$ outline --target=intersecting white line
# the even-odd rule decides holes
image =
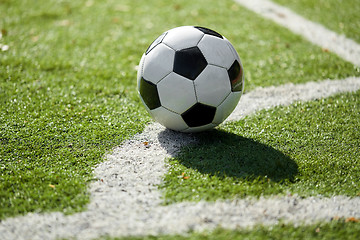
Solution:
[[[167,169],[163,160],[174,154],[184,145],[190,143],[195,140],[187,134],[175,134],[154,123],[147,127],[144,132],[125,142],[105,158],[108,158],[95,169],[95,174],[101,181],[90,184],[91,202],[86,211],[68,216],[58,212],[46,214],[30,213],[26,215],[7,219],[0,222],[0,239],[47,239],[66,238],[89,239],[106,235],[115,236],[182,233],[193,230],[211,229],[220,226],[228,228],[251,226],[259,223],[264,224],[273,224],[279,221],[303,223],[310,223],[321,220],[329,220],[333,216],[346,217],[360,217],[360,197],[350,198],[342,196],[335,196],[331,198],[313,197],[304,199],[293,196],[262,198],[258,200],[242,199],[227,201],[191,203],[186,202],[167,206],[161,206],[161,193],[156,189]],[[355,91],[360,89],[360,78],[351,77],[341,80],[328,80],[295,85],[287,84],[277,87],[259,88],[242,96],[240,103],[233,113],[227,120],[237,120],[256,111],[278,105],[288,105],[296,101],[306,101],[318,98],[327,97],[337,93]],[[295,14],[289,10],[266,0],[235,0],[239,3],[271,19],[297,33],[302,35],[310,41],[335,53],[358,66],[360,62],[360,48],[356,43],[332,32]],[[149,142],[145,147],[144,142]]]
[[[350,77],[342,80],[325,80],[318,82],[309,82],[302,84],[295,84],[289,83],[279,86],[273,86],[264,88],[260,87],[248,94],[243,95],[239,103],[231,115],[225,120],[228,121],[237,120],[244,116],[248,115],[260,109],[265,109],[281,105],[289,105],[296,101],[308,101],[320,98],[325,98],[338,93],[355,91],[360,88],[360,77]],[[259,99],[267,99],[266,102]]]
[[[268,0],[235,0],[236,2],[257,13],[266,18],[270,19],[278,24],[287,28],[293,32],[302,36],[312,43],[330,51],[357,66],[360,66],[360,45],[351,39],[346,38],[344,35],[340,35],[326,28],[320,24],[310,21],[286,8]]]
[[[333,217],[360,217],[360,197],[352,198],[341,196],[335,196],[330,198],[314,197],[303,199],[296,196],[279,196],[256,199],[241,199],[222,201],[211,203],[202,201],[198,203],[184,202],[167,206],[162,206],[161,193],[157,188],[167,170],[164,159],[177,153],[181,147],[194,141],[192,135],[172,132],[153,122],[142,132],[124,143],[107,156],[105,161],[96,168],[94,173],[99,180],[90,185],[91,201],[86,211],[68,216],[58,212],[46,214],[29,213],[25,216],[6,219],[0,223],[0,239],[47,239],[66,238],[89,239],[107,235],[113,236],[163,234],[178,234],[185,233],[191,230],[200,231],[206,229],[213,229],[219,226],[230,229],[251,226],[258,224],[274,224],[280,221],[298,223],[310,223],[329,220]],[[360,78],[351,77],[343,80],[328,80],[295,85],[289,84],[276,87],[260,88],[246,94],[242,97],[239,108],[230,116],[230,120],[237,120],[256,111],[278,105],[288,105],[296,101],[305,101],[329,96],[338,93],[360,90]]]

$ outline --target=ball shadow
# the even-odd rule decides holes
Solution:
[[[260,177],[270,179],[271,181],[280,182],[286,180],[293,181],[295,176],[298,172],[298,166],[291,158],[272,147],[245,137],[219,130],[206,131],[208,132],[189,135],[197,139],[196,144],[192,144],[182,147],[181,151],[172,155],[181,163],[188,168],[194,169],[204,174],[208,174],[220,177],[230,177],[242,179],[256,179]],[[166,130],[159,133],[158,137],[160,142],[165,149],[174,145],[173,140],[177,142],[180,139],[174,139],[168,136],[174,136],[174,132],[170,130]]]

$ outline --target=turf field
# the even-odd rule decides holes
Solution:
[[[276,2],[288,7],[289,7],[307,18],[313,21],[318,22],[330,29],[346,36],[360,43],[360,18],[358,13],[360,10],[360,2],[357,0],[352,1],[330,0],[319,0],[315,1],[307,0],[302,0],[298,1],[292,0],[288,1],[282,0],[277,0],[273,1]]]
[[[30,213],[62,212],[68,214],[86,211],[90,198],[89,185],[98,181],[92,169],[105,160],[105,154],[111,154],[113,148],[143,131],[152,121],[141,104],[136,92],[136,69],[141,56],[152,40],[168,29],[182,25],[199,25],[217,30],[231,41],[241,57],[245,70],[246,83],[245,94],[259,87],[280,86],[287,83],[299,84],[314,81],[360,76],[360,69],[320,46],[313,45],[298,35],[250,11],[233,1],[168,1],[43,1],[0,1],[1,20],[0,57],[0,135],[0,220]],[[360,144],[360,91],[345,93],[304,103],[298,102],[286,107],[275,107],[220,126],[217,130],[197,135],[198,143],[185,146],[175,157],[166,159],[170,168],[159,185],[164,203],[168,205],[189,201],[253,198],[292,195],[303,197],[318,196],[331,197],[337,195],[358,198],[360,194],[360,156],[358,152]],[[278,1],[310,20],[319,22],[331,30],[358,42],[360,17],[356,14],[360,1]],[[273,228],[258,226],[256,230],[217,230],[213,233],[193,233],[193,239],[245,236],[261,238],[262,234],[274,234],[274,238],[283,237],[289,232],[294,232],[293,238],[305,238],[310,231],[313,237],[352,237],[359,233],[359,220],[355,218],[308,226],[277,225]]]
[[[319,195],[328,196],[339,195],[360,196],[359,176],[360,156],[357,150],[359,146],[360,91],[352,94],[345,94],[306,103],[299,103],[286,107],[277,107],[246,118],[240,121],[228,123],[214,132],[207,132],[200,135],[200,143],[186,148],[176,157],[170,160],[171,168],[165,178],[164,187],[167,201],[200,200],[228,199],[234,197],[257,196],[290,193],[306,197]],[[186,173],[187,179],[178,178],[182,173]]]

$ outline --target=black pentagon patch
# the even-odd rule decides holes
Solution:
[[[195,27],[195,28],[201,31],[206,34],[210,35],[223,39],[223,36],[215,31],[207,28],[196,26]]]
[[[215,115],[216,109],[215,107],[210,106],[199,103],[194,104],[192,107],[182,114],[181,115],[183,119],[189,127],[197,127],[205,125],[211,123],[213,120]]]
[[[141,77],[139,91],[141,96],[146,104],[150,110],[152,110],[161,106],[160,99],[158,93],[158,91],[156,85],[151,82],[148,81]]]
[[[241,66],[237,60],[236,59],[228,71],[229,78],[231,83],[231,88],[233,92],[240,91],[242,91],[243,79],[243,70]]]
[[[145,55],[146,55],[154,48],[159,44],[161,43],[165,36],[166,36],[167,32],[165,32],[152,42],[152,43],[148,48],[146,51]]]
[[[178,74],[189,79],[194,80],[195,80],[198,75],[204,70],[207,65],[207,61],[198,47],[190,47],[192,48],[183,49],[175,52],[174,64],[173,71]]]

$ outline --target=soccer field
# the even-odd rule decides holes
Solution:
[[[360,1],[306,1],[275,1],[278,5],[266,0],[208,1],[116,1],[8,1],[0,1],[1,20],[0,25],[0,112],[0,239],[163,239],[244,239],[248,238],[325,239],[334,238],[355,239],[360,237],[360,46],[359,41]],[[151,42],[164,31],[182,25],[197,25],[214,29],[230,40],[238,52],[245,70],[245,91],[236,110],[227,121],[214,130],[198,134],[184,134],[170,131],[153,122],[145,110],[136,92],[136,72],[141,56]]]

